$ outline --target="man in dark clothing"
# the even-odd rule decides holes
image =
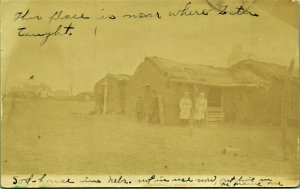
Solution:
[[[135,107],[136,112],[137,122],[140,123],[143,121],[144,117],[145,108],[143,100],[141,96],[139,96],[139,98],[137,100],[136,105],[136,109]]]
[[[152,96],[151,109],[149,122],[153,124],[155,124],[159,123],[160,119],[159,121],[159,111],[158,96],[157,92],[154,90],[152,90]]]

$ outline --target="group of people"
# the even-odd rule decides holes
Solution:
[[[143,99],[142,96],[139,96],[137,100],[135,108],[137,121],[139,123],[143,122],[143,120],[147,120],[149,123],[153,124],[157,124],[160,122],[159,115],[159,99],[156,91],[154,90],[152,90],[151,98],[148,103],[145,104]]]
[[[199,126],[203,125],[207,111],[207,101],[205,97],[205,94],[202,92],[198,94],[197,95],[193,106],[193,100],[190,97],[188,92],[185,92],[183,97],[180,100],[179,106],[180,110],[180,115],[179,115],[183,125],[188,125],[191,119],[194,121],[194,125]]]
[[[179,103],[179,118],[181,121],[183,126],[184,125],[189,125],[191,119],[192,121],[193,119],[193,124],[197,126],[199,126],[203,125],[205,118],[207,110],[207,101],[203,92],[197,94],[196,98],[193,104],[193,100],[190,98],[190,94],[187,92],[185,92]],[[138,123],[144,122],[142,121],[147,119],[149,123],[155,124],[159,123],[160,119],[159,114],[159,99],[157,93],[154,91],[152,91],[152,98],[147,109],[142,96],[139,96],[136,102],[135,110],[136,112],[136,118]],[[148,109],[148,111],[145,110]]]

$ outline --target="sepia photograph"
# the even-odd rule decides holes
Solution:
[[[2,0],[1,5],[1,186],[14,188],[65,187],[295,187],[299,185],[299,153],[298,148],[299,126],[299,35],[298,16],[299,2],[295,0],[154,0],[64,0],[60,1],[40,0]]]

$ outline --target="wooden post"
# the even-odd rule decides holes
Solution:
[[[288,158],[289,155],[287,154],[288,152],[288,147],[287,143],[288,136],[287,138],[288,126],[288,115],[289,107],[290,101],[289,103],[290,93],[290,81],[291,77],[295,62],[294,59],[292,59],[288,70],[287,75],[284,81],[284,85],[282,88],[283,92],[282,90],[281,109],[281,124],[282,144],[283,151],[284,155],[284,159]]]
[[[192,136],[194,124],[195,124],[194,121],[195,106],[197,95],[198,91],[199,92],[197,87],[194,83],[193,88],[193,93],[192,106],[190,118],[189,132],[189,136]]]
[[[208,100],[210,88],[208,86],[207,91],[206,97],[207,103],[207,108],[205,113],[204,122],[205,126],[209,125],[208,124],[208,107],[209,109],[208,104]]]
[[[158,99],[158,103],[159,111],[159,115],[160,125],[164,126],[165,124],[164,107],[163,109],[163,105],[162,98],[159,94]]]
[[[107,112],[107,84],[108,86],[107,81],[107,76],[105,76],[104,85],[104,94],[103,109],[103,114],[106,114]]]
[[[290,64],[288,72],[284,82],[282,97],[281,108],[282,108],[281,117],[281,126],[285,127],[287,123],[288,115],[289,100],[290,94],[290,80],[294,66],[295,63],[293,58]]]
[[[220,105],[221,107],[221,111],[222,121],[221,122],[223,123],[225,119],[225,110],[224,106],[225,108],[224,103],[224,88],[222,88],[220,89],[221,97],[221,101]]]

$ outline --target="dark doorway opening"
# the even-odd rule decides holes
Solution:
[[[207,104],[208,102],[208,107],[221,107],[222,105],[221,100],[222,102],[222,89],[217,87],[213,87],[209,89],[208,97],[207,102],[208,100]]]

